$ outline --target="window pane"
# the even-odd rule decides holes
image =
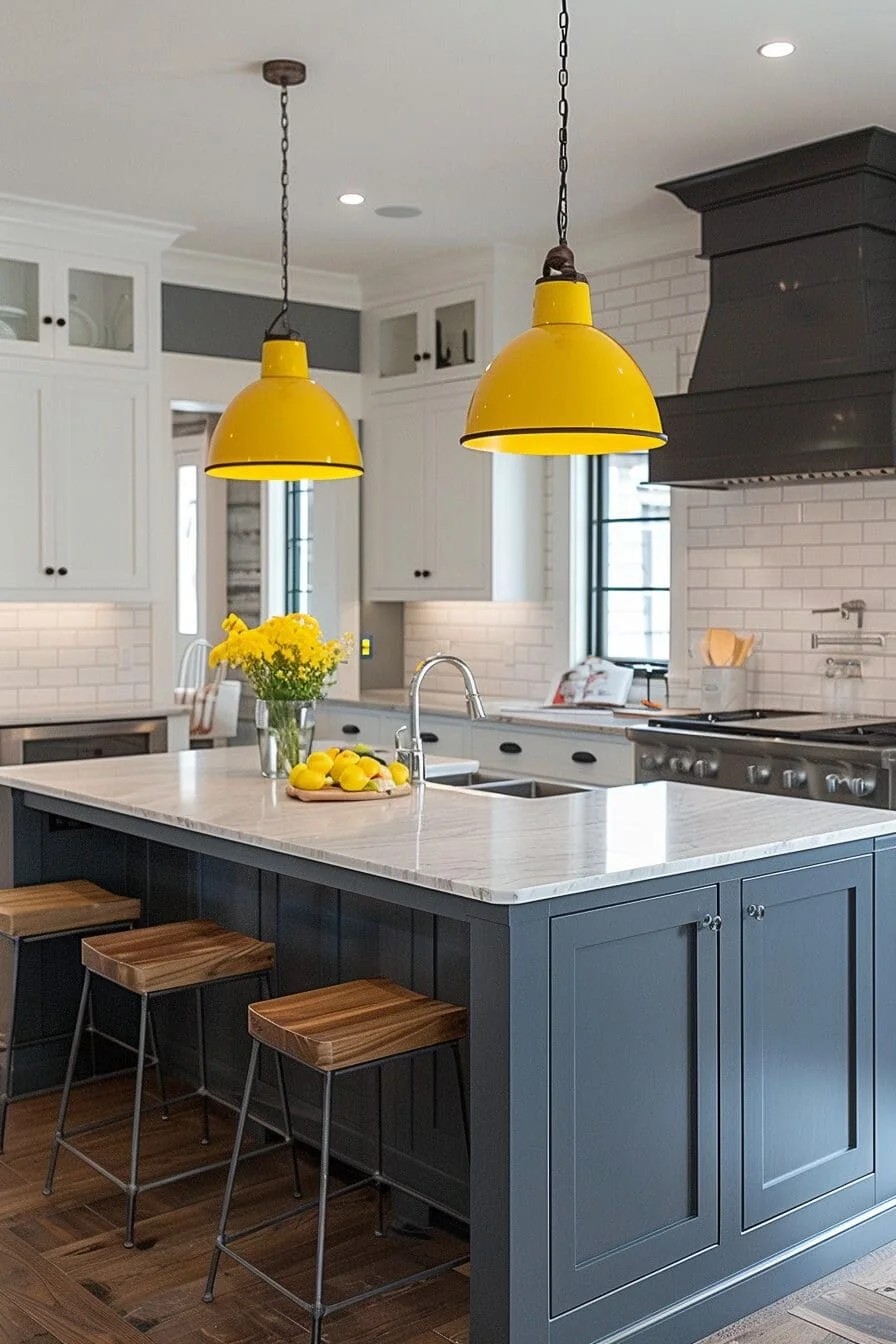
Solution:
[[[667,661],[669,656],[669,592],[609,592],[604,596],[604,615],[605,647],[602,652],[606,658],[639,661]]]
[[[648,520],[643,522],[611,522],[602,524],[602,543],[605,548],[604,586],[608,588],[668,588],[670,580],[670,523],[665,520]]]
[[[196,465],[182,465],[177,470],[177,625],[178,633],[184,635],[198,635],[198,469]]]
[[[286,490],[286,600],[289,611],[308,611],[312,589],[311,577],[312,563],[312,517],[313,487],[311,481],[299,481],[288,484]]]
[[[650,485],[648,481],[648,453],[615,454],[606,458],[607,483],[604,516],[610,519],[649,517],[668,517],[670,505],[670,486]]]

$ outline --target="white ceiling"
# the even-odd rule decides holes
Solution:
[[[292,261],[308,268],[362,273],[448,247],[532,240],[535,265],[552,240],[555,204],[556,10],[554,0],[69,0],[0,0],[0,191],[181,222],[195,230],[183,242],[190,248],[264,260],[278,257],[278,94],[257,73],[262,58],[293,55],[308,63],[309,83],[292,94]],[[677,219],[684,209],[654,187],[656,182],[873,123],[896,128],[896,0],[627,0],[621,4],[571,0],[571,242],[623,235]],[[797,55],[782,61],[761,60],[754,52],[760,42],[782,36],[797,43]],[[411,222],[377,218],[373,206],[417,204],[425,213]],[[368,205],[348,210],[335,199],[344,190],[364,191]]]

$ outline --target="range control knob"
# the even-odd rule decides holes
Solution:
[[[866,797],[873,793],[875,786],[874,781],[863,777],[852,777],[847,780],[847,785],[850,793],[857,798]]]
[[[701,779],[711,778],[718,774],[718,765],[714,760],[700,758],[695,761],[693,765],[693,773],[696,778]]]
[[[825,788],[827,793],[833,795],[837,793],[842,787],[849,787],[849,780],[833,772],[830,772],[825,775]]]
[[[645,752],[639,758],[639,766],[646,771],[652,771],[658,769],[661,764],[660,758],[653,754]]]
[[[747,782],[753,785],[763,785],[769,782],[771,774],[770,767],[755,763],[749,763],[746,768],[746,774]]]
[[[782,781],[784,788],[791,790],[799,788],[805,785],[806,781],[806,774],[804,770],[791,768],[783,770],[782,775]]]
[[[669,759],[669,766],[673,773],[682,774],[689,774],[693,765],[691,761],[688,757],[674,756]]]

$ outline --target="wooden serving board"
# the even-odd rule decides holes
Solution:
[[[412,791],[410,784],[399,786],[389,793],[368,791],[346,792],[336,787],[327,787],[316,791],[300,790],[286,784],[286,794],[290,797],[305,802],[356,802],[392,799],[409,795]]]

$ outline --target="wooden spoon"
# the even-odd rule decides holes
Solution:
[[[708,633],[704,633],[699,642],[698,647],[704,665],[708,666],[712,665],[709,650],[708,637]]]
[[[708,647],[712,664],[717,667],[731,666],[736,648],[737,638],[732,630],[725,628],[710,628],[707,633]]]
[[[755,633],[751,633],[743,638],[740,642],[740,648],[738,654],[738,661],[736,665],[743,666],[751,655],[753,651],[756,641],[756,637]]]

